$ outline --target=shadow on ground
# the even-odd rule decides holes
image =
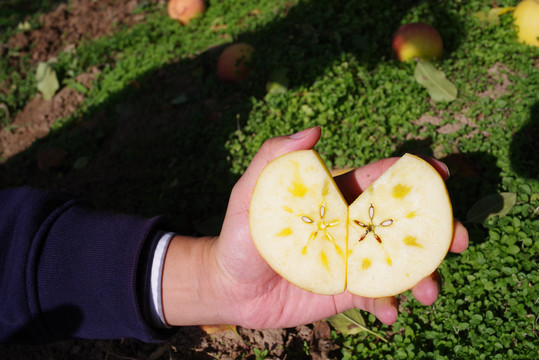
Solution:
[[[64,190],[87,199],[101,208],[150,216],[158,212],[171,216],[190,234],[197,229],[195,224],[208,222],[224,210],[229,192],[237,177],[228,171],[231,160],[224,149],[226,143],[245,122],[251,109],[251,96],[264,96],[267,76],[276,67],[286,67],[291,75],[291,88],[313,83],[343,53],[351,53],[371,68],[391,57],[391,36],[410,7],[417,5],[418,1],[395,2],[384,0],[385,5],[364,1],[356,2],[338,1],[332,2],[310,1],[289,9],[287,16],[254,31],[240,35],[238,41],[251,42],[257,49],[257,70],[251,82],[235,85],[222,83],[215,77],[215,64],[221,48],[211,49],[195,58],[164,66],[133,81],[130,86],[111,96],[98,107],[90,109],[85,117],[37,142],[32,148],[13,158],[0,169],[0,186],[30,185]],[[420,2],[428,21],[435,24],[445,39],[448,52],[457,47],[460,39],[458,21],[447,15],[442,5],[435,1]],[[60,148],[68,153],[65,164],[57,169],[42,171],[35,166],[38,152],[51,148]],[[177,99],[180,92],[184,98]]]
[[[511,151],[510,156],[513,169],[520,175],[526,178],[533,179],[539,179],[539,101],[530,108],[530,115],[529,119],[519,131],[514,134],[510,150]]]
[[[343,53],[351,53],[370,68],[375,68],[378,63],[392,57],[390,50],[391,35],[408,9],[419,4],[424,10],[428,22],[435,24],[446,41],[445,47],[450,52],[458,47],[460,37],[458,21],[447,14],[442,3],[435,1],[400,1],[380,0],[375,3],[368,1],[317,1],[304,2],[288,10],[287,16],[258,29],[241,35],[237,40],[252,43],[257,49],[257,70],[250,82],[235,85],[219,82],[215,75],[215,64],[221,48],[210,49],[194,58],[167,65],[141,76],[120,92],[112,95],[100,106],[90,109],[87,114],[36,142],[32,147],[0,166],[0,187],[28,185],[69,192],[94,204],[100,209],[149,216],[160,214],[168,216],[187,234],[217,234],[231,188],[237,179],[229,170],[232,159],[226,150],[226,144],[244,124],[251,109],[251,96],[264,96],[267,75],[277,67],[285,67],[292,75],[290,89],[314,82]],[[37,165],[37,154],[49,149],[60,149],[67,154],[60,166],[42,170]],[[122,343],[124,348],[137,347],[129,356],[145,358],[157,348],[133,340]],[[78,341],[68,343],[81,351],[76,356],[83,356],[85,349],[90,348],[103,354],[107,346],[117,346],[119,342],[97,342],[92,345]],[[481,167],[496,166],[482,154],[468,154],[480,158]],[[189,337],[190,345],[183,345],[186,349],[195,348],[200,336]],[[495,184],[500,180],[492,177],[488,182]],[[462,182],[457,188],[466,188],[468,184]],[[472,180],[477,188],[480,178]],[[42,358],[49,357],[46,350]]]

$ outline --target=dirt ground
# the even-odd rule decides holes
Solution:
[[[157,344],[149,344],[130,339],[120,340],[70,340],[44,345],[0,345],[0,353],[3,359],[9,360],[22,359],[34,360],[55,359],[142,359],[148,360],[169,359],[199,360],[212,359],[256,359],[254,349],[267,350],[264,359],[335,359],[339,358],[338,346],[329,340],[330,330],[326,322],[320,322],[315,325],[305,326],[290,329],[256,330],[250,330],[239,328],[235,331],[229,330],[208,334],[197,327],[180,328],[175,336],[165,343]]]
[[[338,346],[330,340],[330,329],[326,322],[289,329],[280,329],[257,331],[238,328],[234,331],[230,329],[214,329],[209,333],[197,327],[181,328],[171,340],[161,344],[148,344],[135,340],[71,340],[45,345],[33,346],[13,344],[0,345],[1,359],[183,359],[220,359],[255,358],[254,349],[269,350],[265,358],[294,359],[310,358],[315,359],[339,358]],[[82,39],[91,39],[108,34],[121,25],[131,25],[144,20],[143,14],[133,15],[131,10],[144,1],[138,0],[121,1],[111,0],[98,1],[90,0],[74,0],[69,8],[64,2],[41,17],[42,27],[31,31],[20,32],[13,36],[4,47],[16,47],[23,53],[28,53],[35,63],[55,57],[63,49],[74,49]],[[55,120],[70,115],[84,99],[84,95],[72,89],[62,88],[51,101],[44,101],[39,94],[29,101],[22,111],[15,115],[10,127],[0,130],[0,153],[4,161],[28,148],[35,140],[46,136]],[[42,172],[61,164],[66,155],[62,150],[50,149],[48,153],[38,154],[37,165]],[[100,70],[92,69],[87,73],[81,75],[75,80],[90,88],[93,79]],[[70,178],[71,183],[77,179]]]
[[[44,26],[31,31],[19,32],[10,38],[5,46],[9,48],[18,48],[21,55],[29,54],[33,62],[47,61],[57,56],[61,50],[74,49],[83,39],[93,39],[111,33],[119,26],[126,25],[132,25],[144,19],[144,14],[133,15],[132,12],[141,1],[132,0],[125,2],[120,2],[113,0],[100,1],[75,0],[69,8],[64,2],[50,12],[41,16],[40,23]],[[46,101],[38,94],[28,102],[23,111],[17,114],[9,129],[0,129],[0,153],[5,160],[29,147],[35,139],[43,137],[48,134],[50,127],[57,119],[65,117],[72,113],[85,98],[82,94],[72,89],[62,88],[51,101]],[[90,73],[80,75],[76,80],[89,87],[97,70]],[[17,57],[11,57],[10,61],[17,62]]]

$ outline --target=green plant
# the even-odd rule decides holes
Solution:
[[[268,349],[265,349],[261,350],[258,348],[253,348],[253,352],[256,358],[256,360],[261,360],[266,359],[269,353]]]
[[[310,354],[310,346],[308,342],[307,341],[303,341],[303,347],[302,349],[305,355],[309,356]]]

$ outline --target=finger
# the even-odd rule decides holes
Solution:
[[[374,315],[383,323],[387,325],[391,325],[397,320],[398,314],[398,303],[396,297],[386,297],[384,298],[379,298],[374,300]]]
[[[436,300],[439,294],[441,286],[441,277],[437,271],[432,274],[421,281],[412,289],[412,293],[415,298],[421,303],[428,306],[432,305]]]
[[[266,140],[252,160],[248,168],[238,182],[237,187],[241,187],[243,191],[251,192],[261,171],[269,162],[282,155],[294,151],[312,149],[319,139],[321,134],[321,127],[315,126],[301,131],[292,135],[280,136]]]
[[[450,174],[449,170],[446,164],[443,162],[432,157],[420,156],[420,157],[431,165],[434,169],[438,171],[438,172],[443,179],[444,181],[448,179]]]
[[[335,177],[335,181],[341,192],[348,203],[352,202],[379,177],[399,159],[397,158],[385,158],[363,166],[345,174]]]
[[[395,157],[393,158],[387,158],[376,161],[334,178],[336,182],[346,200],[350,203],[354,200],[399,159]],[[448,179],[449,171],[446,165],[442,162],[433,158],[426,158],[423,159],[428,162],[431,166],[438,171],[444,180]]]
[[[469,239],[468,232],[465,226],[459,221],[455,219],[454,224],[453,239],[449,251],[455,253],[460,253],[467,249],[469,245]]]
[[[372,298],[366,298],[352,295],[353,306],[369,312],[374,315],[383,323],[389,325],[393,324],[397,320],[398,314],[398,300],[394,297]]]

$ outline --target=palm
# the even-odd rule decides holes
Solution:
[[[258,328],[264,328],[287,327],[310,322],[336,313],[336,306],[333,297],[312,294],[293,285],[272,270],[257,251],[248,232],[241,229],[248,229],[247,218],[247,208],[244,211],[226,220],[236,224],[234,233],[229,234],[222,232],[221,237],[226,236],[232,240],[223,244],[218,249],[221,253],[217,257],[225,270],[235,281],[226,287],[233,304],[238,304],[237,314],[241,314],[236,323],[247,327]]]

